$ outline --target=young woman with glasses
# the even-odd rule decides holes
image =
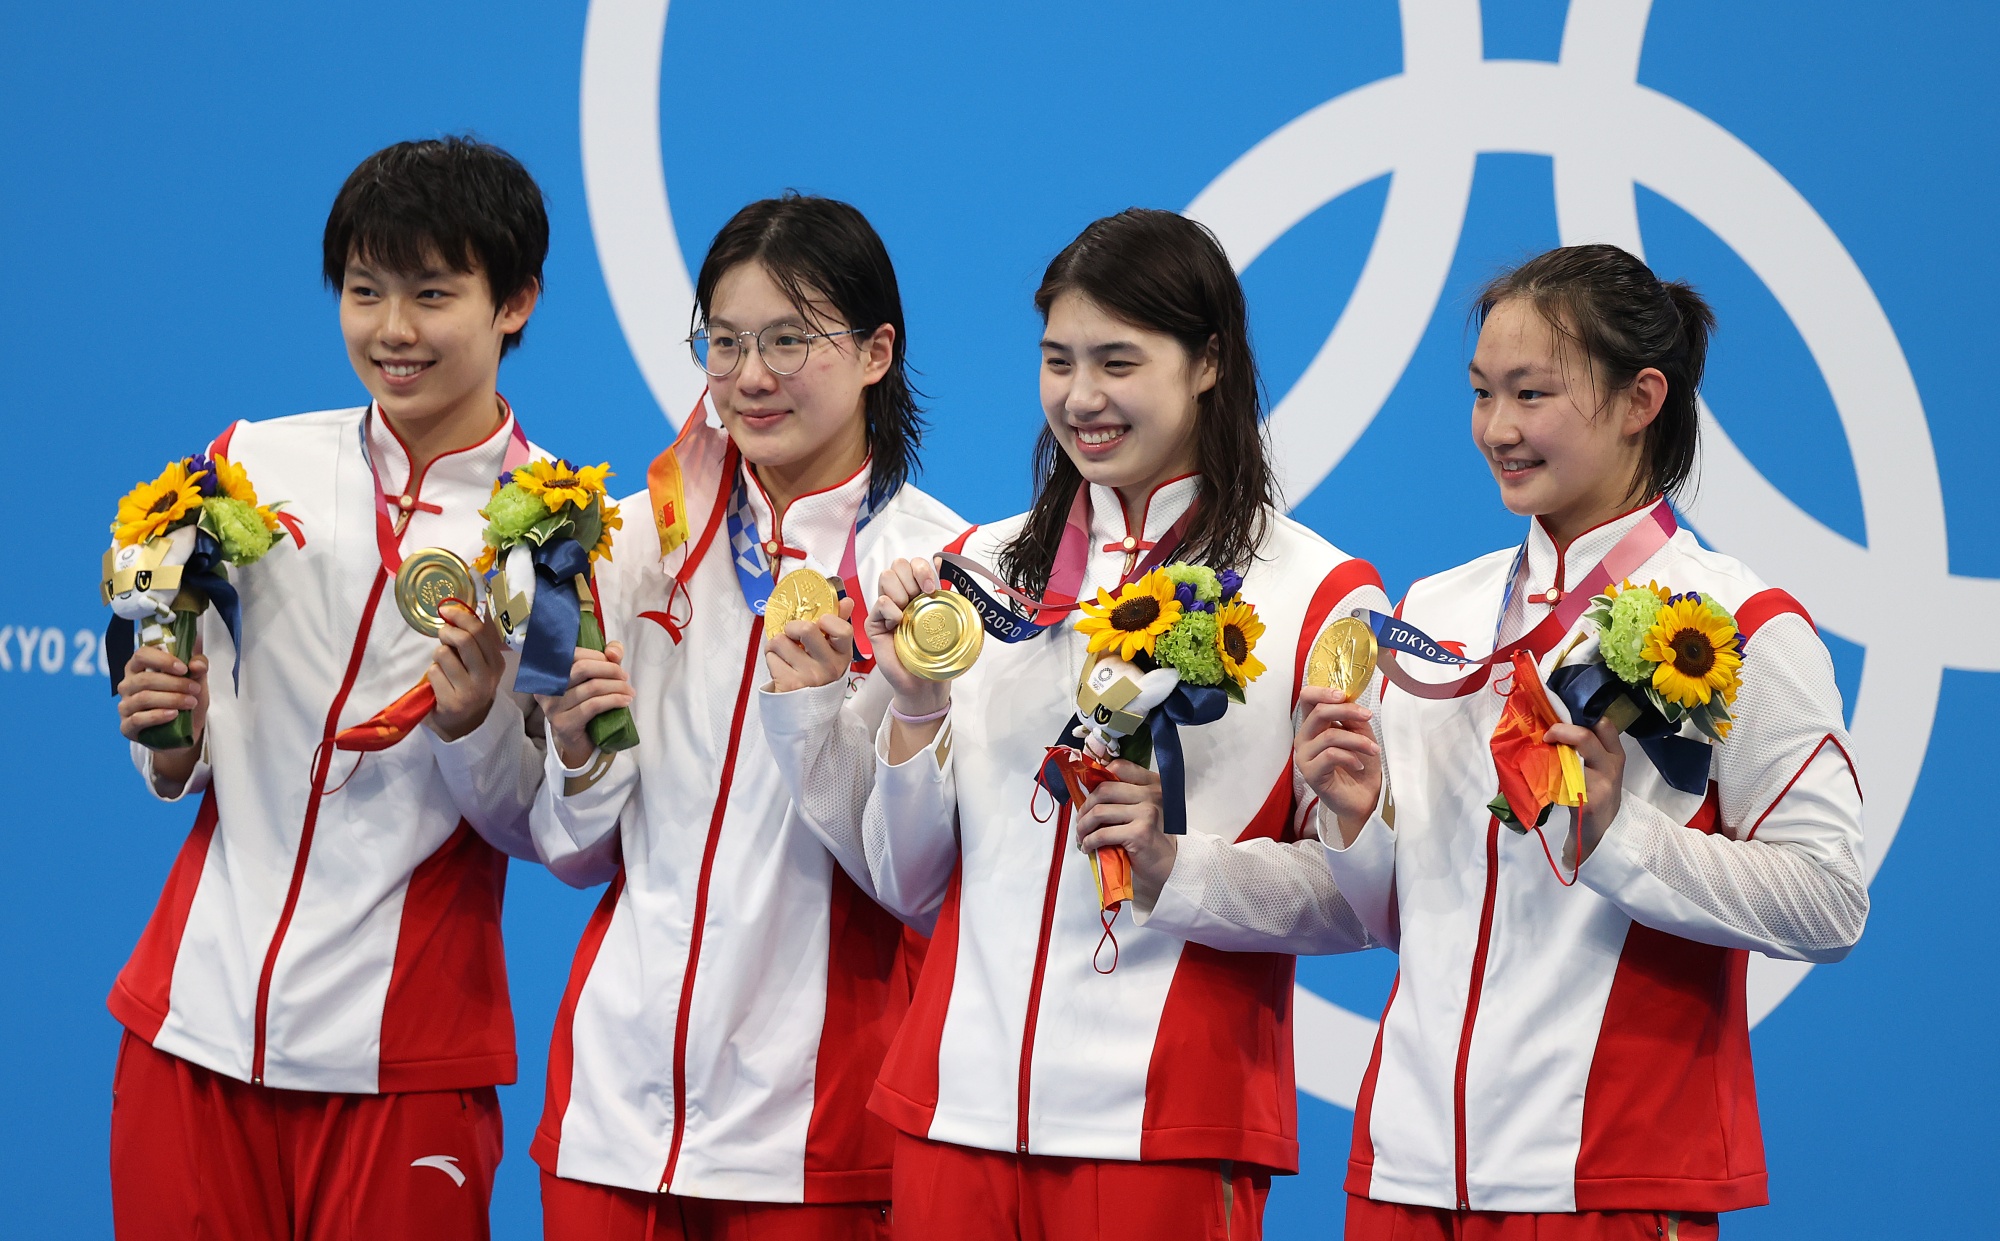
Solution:
[[[1364,926],[1335,888],[1310,835],[1312,799],[1292,765],[1302,671],[1323,627],[1359,607],[1387,609],[1377,575],[1278,511],[1241,288],[1220,246],[1202,226],[1167,211],[1133,210],[1093,223],[1049,265],[1039,291],[1042,429],[1030,512],[968,533],[947,569],[988,574],[1043,605],[1015,612],[1052,623],[1020,641],[986,640],[976,663],[955,681],[926,680],[900,660],[894,635],[917,596],[937,589],[939,572],[928,558],[893,565],[864,626],[895,696],[875,744],[825,720],[838,662],[824,668],[828,688],[765,696],[764,719],[813,816],[857,819],[875,888],[900,914],[936,925],[917,994],[870,1101],[898,1130],[893,1221],[898,1238],[1121,1240],[1258,1236],[1269,1174],[1298,1168],[1290,1018],[1294,954],[1364,947]],[[1109,622],[1141,648],[1140,622],[1207,605],[1214,672],[1243,671],[1242,697],[1211,722],[1181,727],[1178,796],[1157,733],[1152,766],[1120,757],[1089,797],[1058,806],[1039,780],[1051,745],[1073,744],[1080,679],[1095,659],[1069,600],[1100,598],[1179,563],[1208,567],[1207,589],[1132,598],[1109,609]],[[1124,851],[1135,881],[1129,914],[1103,908],[1091,855]]]
[[[931,553],[963,528],[956,516],[907,482],[923,427],[906,377],[904,320],[894,270],[879,236],[851,205],[790,194],[746,206],[716,235],[698,275],[692,353],[707,373],[717,427],[696,407],[673,446],[655,462],[598,577],[608,649],[576,651],[569,691],[544,703],[552,745],[532,824],[541,859],[567,883],[610,885],[585,931],[555,1026],[544,1115],[530,1151],[543,1170],[545,1233],[551,1238],[859,1238],[885,1236],[893,1135],[863,1105],[910,991],[903,926],[880,907],[858,841],[817,835],[795,810],[751,703],[757,685],[797,686],[793,664],[851,643],[851,596],[898,558]],[[865,648],[844,661],[826,712],[871,729],[890,698]],[[606,754],[592,743],[590,720],[617,706],[632,710],[637,747]]]

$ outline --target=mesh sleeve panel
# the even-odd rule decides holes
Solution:
[[[1181,842],[1174,875],[1143,923],[1219,950],[1318,954],[1353,951],[1372,944],[1361,921],[1336,886],[1316,841],[1282,842],[1262,838],[1234,843],[1193,831]]]

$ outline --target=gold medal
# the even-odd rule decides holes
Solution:
[[[412,628],[430,637],[438,636],[445,624],[440,609],[446,600],[453,600],[472,608],[476,595],[474,579],[468,566],[454,552],[441,548],[425,548],[414,552],[404,559],[395,579],[395,597],[399,611]]]
[[[838,614],[838,595],[827,577],[813,570],[801,568],[788,573],[778,581],[769,598],[763,615],[766,637],[780,635],[786,624],[793,620],[815,621],[821,617]]]
[[[966,672],[976,661],[982,648],[985,631],[975,608],[965,596],[949,589],[916,598],[904,610],[903,619],[894,636],[895,652],[905,668],[921,677],[936,681],[950,680]]]
[[[1336,620],[1321,632],[1308,656],[1305,680],[1308,685],[1339,690],[1350,702],[1359,700],[1365,692],[1376,668],[1377,646],[1373,632],[1363,620],[1350,616]]]

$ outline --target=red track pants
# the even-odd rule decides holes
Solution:
[[[486,1241],[491,1184],[503,1151],[501,1116],[494,1088],[373,1095],[282,1090],[251,1085],[163,1053],[128,1032],[124,1035],[114,1085],[111,1136],[112,1207],[119,1241]]]
[[[543,1171],[541,1179],[545,1241],[888,1241],[887,1204],[877,1203],[802,1204],[723,1201],[644,1192],[558,1177]]]
[[[1714,1213],[1690,1213],[1638,1211],[1559,1213],[1464,1212],[1375,1201],[1350,1194],[1344,1235],[1348,1241],[1715,1241],[1720,1232]]]
[[[1270,1177],[1262,1172],[1214,1161],[1145,1162],[1025,1156],[939,1143],[898,1134],[894,1168],[892,1225],[896,1241],[1257,1241]]]

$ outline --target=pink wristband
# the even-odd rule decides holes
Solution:
[[[932,713],[915,716],[906,714],[897,709],[892,702],[889,707],[889,713],[897,720],[907,724],[921,724],[934,722],[949,714],[950,706],[949,700],[944,707]]]

